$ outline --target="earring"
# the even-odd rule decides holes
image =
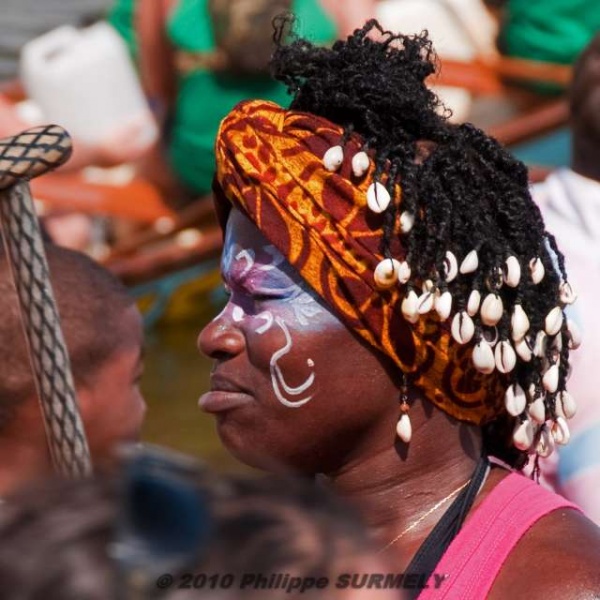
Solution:
[[[410,442],[412,435],[412,427],[408,413],[409,409],[408,400],[408,388],[406,375],[402,374],[402,384],[400,390],[400,407],[401,415],[397,424],[396,431],[399,438],[404,442],[408,444]]]

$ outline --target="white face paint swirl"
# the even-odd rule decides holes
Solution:
[[[286,384],[284,377],[278,364],[279,360],[290,352],[292,348],[292,340],[288,329],[284,321],[279,317],[275,317],[275,321],[284,333],[286,341],[285,345],[280,349],[274,353],[270,361],[270,366],[273,389],[278,400],[285,406],[291,408],[297,408],[309,402],[313,398],[312,394],[302,399],[293,401],[285,396],[292,397],[299,396],[305,392],[313,385],[315,377],[314,372],[309,375],[305,382],[296,387],[292,387]],[[308,358],[307,365],[311,367],[315,364],[313,360]]]

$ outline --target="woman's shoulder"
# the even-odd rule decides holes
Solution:
[[[537,598],[548,600],[569,598],[571,600],[600,598],[600,529],[580,512],[571,508],[559,508],[544,516],[528,530],[507,558],[495,581],[488,600],[504,599],[513,596],[520,591],[533,600]]]

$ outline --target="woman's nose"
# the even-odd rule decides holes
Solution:
[[[204,354],[213,359],[223,359],[237,355],[245,348],[245,339],[242,332],[233,321],[230,315],[228,316],[226,310],[224,312],[209,323],[203,328],[198,337],[197,345],[199,350]]]

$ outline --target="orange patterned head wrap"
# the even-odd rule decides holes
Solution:
[[[261,101],[248,101],[237,106],[222,123],[216,143],[217,169],[215,187],[218,204],[227,200],[246,214],[347,326],[369,343],[392,359],[429,400],[454,417],[477,424],[489,421],[503,410],[503,398],[506,382],[501,374],[483,375],[474,368],[471,359],[472,347],[456,344],[447,325],[433,311],[411,325],[403,318],[401,306],[405,291],[399,286],[381,291],[375,284],[373,271],[383,258],[382,249],[384,217],[367,210],[366,191],[373,179],[373,165],[361,179],[352,175],[351,158],[361,150],[362,141],[358,135],[350,135],[344,146],[344,161],[338,172],[330,172],[323,166],[323,156],[328,149],[339,143],[344,133],[342,128],[323,118],[301,112],[287,111],[272,103]],[[394,257],[406,256],[398,234],[390,249]],[[397,219],[392,226],[399,234],[400,225]],[[401,198],[401,190],[397,189],[396,196]]]

